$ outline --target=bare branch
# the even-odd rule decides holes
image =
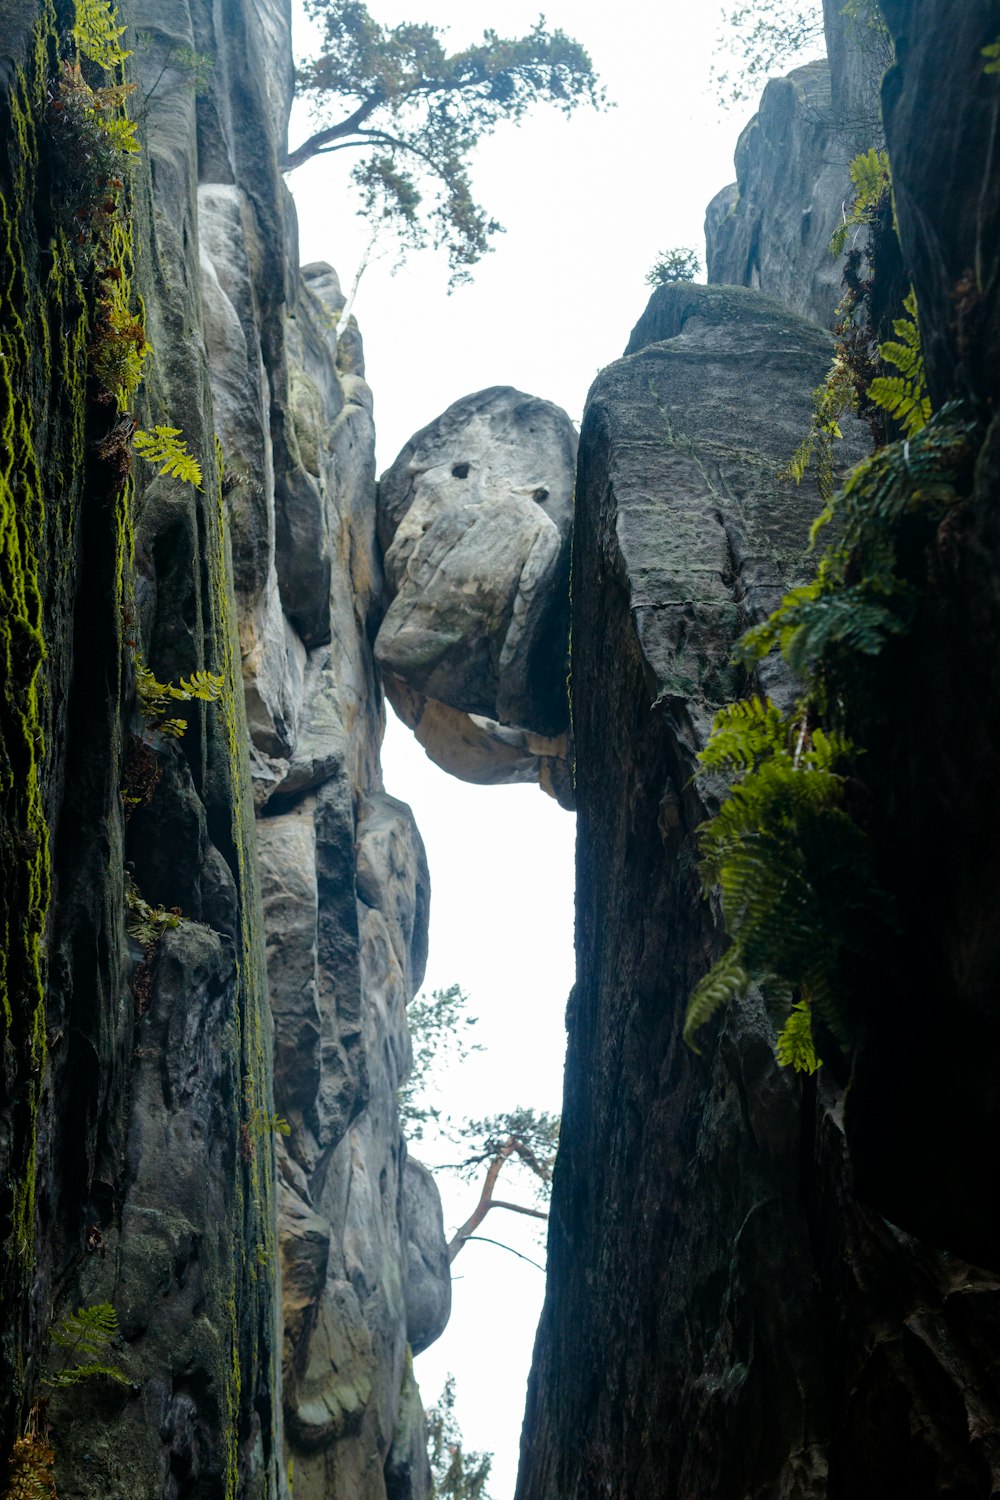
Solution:
[[[509,1246],[502,1242],[480,1235],[468,1236],[469,1239],[491,1244],[505,1250],[545,1273],[545,1267],[536,1261]]]

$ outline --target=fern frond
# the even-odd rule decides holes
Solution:
[[[855,211],[869,212],[879,201],[892,182],[888,152],[871,147],[867,152],[861,153],[852,160],[849,167],[850,178],[855,188]]]
[[[217,702],[221,697],[224,684],[224,674],[214,674],[206,670],[200,670],[187,677],[179,678],[179,688],[170,687],[170,693],[174,698],[186,700],[197,699],[208,702]]]
[[[187,730],[187,720],[177,717],[171,717],[161,720],[156,726],[158,731],[169,738],[178,739],[183,738]]]
[[[53,1343],[64,1348],[100,1349],[105,1347],[118,1332],[117,1316],[113,1307],[106,1302],[88,1307],[82,1307],[65,1317],[51,1329],[50,1337]]]
[[[83,1380],[95,1377],[102,1377],[127,1386],[131,1384],[129,1378],[121,1369],[98,1362],[72,1365],[61,1371],[48,1382],[52,1387],[63,1388],[75,1385]]]
[[[202,489],[202,470],[197,460],[188,450],[180,429],[158,424],[152,433],[139,429],[134,433],[133,446],[137,454],[145,460],[155,465],[162,465],[159,472],[192,484],[198,489]]]
[[[127,914],[126,929],[131,937],[144,949],[157,944],[167,931],[180,927],[185,919],[175,911],[169,911],[161,906],[151,906],[141,895],[133,883],[129,881],[125,890]]]
[[[983,70],[984,75],[991,75],[1000,74],[1000,38],[996,41],[981,48],[980,55],[987,60]]]
[[[736,774],[752,768],[787,740],[787,729],[782,714],[770,700],[755,697],[738,701],[723,708],[716,714],[710,739],[699,755],[699,772],[720,771]]]
[[[17,1439],[10,1457],[4,1500],[57,1500],[53,1471],[55,1460],[54,1450],[35,1434],[30,1433]]]
[[[146,717],[154,717],[159,714],[166,712],[172,697],[170,685],[159,681],[141,658],[137,656],[134,662],[136,689],[140,712]]]
[[[116,149],[126,154],[138,154],[142,149],[136,137],[138,122],[122,115],[99,119],[100,126]]]
[[[118,1332],[117,1316],[113,1307],[106,1302],[88,1307],[82,1307],[60,1320],[50,1331],[51,1344],[66,1351],[67,1359],[59,1370],[45,1382],[51,1387],[67,1387],[96,1376],[107,1378],[126,1385],[130,1383],[124,1372],[101,1358]]]
[[[926,386],[926,377],[921,348],[916,297],[912,287],[903,301],[907,316],[894,320],[893,326],[897,336],[897,341],[887,340],[880,344],[879,351],[883,363],[895,366],[900,376],[875,377],[869,385],[868,396],[872,403],[887,412],[902,425],[905,435],[911,439],[927,424],[931,414],[931,405]]]
[[[132,53],[120,45],[127,26],[118,24],[117,10],[106,0],[75,0],[75,22],[71,33],[78,49],[87,58],[106,71],[111,71],[122,64]]]
[[[859,154],[850,162],[849,171],[854,191],[853,201],[849,210],[845,209],[843,221],[833,235],[830,245],[831,254],[838,257],[843,253],[851,229],[871,222],[880,207],[883,197],[891,188],[890,164],[887,152],[871,148],[867,152]]]
[[[683,1039],[694,1052],[701,1052],[694,1042],[694,1034],[724,1005],[745,993],[750,981],[742,965],[739,947],[735,943],[716,962],[695,988],[689,1002],[683,1029]]]
[[[813,1042],[811,1009],[808,1001],[802,1000],[793,1006],[787,1021],[776,1041],[776,1055],[780,1066],[792,1066],[797,1071],[813,1074],[821,1065]]]

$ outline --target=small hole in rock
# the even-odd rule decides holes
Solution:
[[[451,473],[455,478],[464,479],[468,477],[470,467],[469,463],[460,463],[453,466]]]
[[[549,492],[547,488],[541,487],[534,490],[531,497],[538,502],[543,502],[549,497]]]

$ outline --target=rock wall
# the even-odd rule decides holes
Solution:
[[[705,225],[708,281],[757,288],[801,315],[829,328],[841,295],[842,259],[830,255],[829,244],[852,194],[848,167],[855,154],[883,143],[877,88],[890,51],[865,15],[852,20],[834,0],[825,6],[828,58],[810,63],[766,84],[757,112],[740,135],[735,152],[736,182],[720,190],[707,207]]]
[[[553,1188],[547,1297],[538,1335],[522,1444],[518,1500],[558,1496],[868,1497],[990,1494],[1000,1419],[994,1376],[998,1310],[995,1279],[909,1238],[855,1198],[843,1127],[843,1097],[832,1078],[802,1082],[774,1063],[774,1034],[759,996],[731,1009],[697,1056],[680,1039],[688,994],[723,944],[716,908],[699,893],[694,834],[712,806],[711,790],[691,779],[715,709],[744,689],[731,661],[733,643],[806,569],[805,536],[819,499],[806,483],[797,491],[777,476],[808,420],[810,393],[830,359],[830,337],[754,291],[681,285],[657,291],[622,360],[602,371],[589,396],[581,437],[573,574],[572,668],[578,821],[577,982],[566,1013],[569,1041],[562,1135]],[[845,458],[864,452],[861,436],[848,433]]]
[[[286,1496],[348,1497],[425,1496],[429,1487],[422,1415],[408,1347],[426,1348],[446,1323],[451,1300],[439,1201],[431,1178],[405,1155],[394,1098],[411,1062],[405,1008],[424,972],[430,882],[410,810],[383,791],[378,755],[384,718],[372,645],[384,604],[376,527],[372,406],[357,329],[335,330],[344,300],[329,266],[298,267],[295,213],[279,172],[292,86],[289,7],[277,0],[121,5],[143,150],[125,177],[100,180],[109,208],[83,199],[93,139],[69,134],[63,67],[76,10],[44,3],[0,5],[2,132],[12,151],[0,172],[4,431],[20,433],[3,467],[3,774],[4,1067],[0,1095],[3,1236],[0,1457],[31,1420],[52,1436],[60,1496]],[[51,1393],[52,1328],[78,1307],[112,1303],[120,1330],[108,1353],[128,1383],[89,1380]],[[96,373],[108,335],[108,284],[126,288],[152,349],[130,400],[108,403]],[[220,700],[186,705],[181,737],[162,731],[134,691],[138,662],[167,684],[206,670],[220,679]],[[176,426],[203,467],[201,488],[130,460],[134,424]],[[105,71],[86,59],[83,74],[97,88]],[[141,933],[140,899],[160,926]],[[198,83],[190,53],[212,60]]]
[[[571,1496],[856,1497],[993,1495],[999,1481],[997,1214],[989,1183],[997,1151],[994,781],[999,741],[989,667],[969,645],[996,640],[995,289],[987,247],[998,204],[993,146],[1000,96],[982,51],[996,40],[996,7],[927,2],[883,6],[898,56],[882,87],[905,272],[914,281],[935,404],[961,397],[977,423],[975,474],[921,560],[923,586],[912,631],[879,667],[862,731],[862,783],[883,887],[891,893],[898,927],[885,952],[859,968],[852,1000],[858,1029],[848,1075],[800,1081],[774,1066],[772,1030],[757,996],[731,1008],[695,1057],[680,1040],[688,995],[724,942],[715,904],[700,897],[695,838],[718,789],[691,776],[715,706],[747,689],[730,665],[733,640],[791,579],[809,576],[800,544],[817,499],[775,477],[808,423],[808,399],[830,356],[820,331],[756,293],[719,287],[661,288],[633,333],[625,358],[603,372],[590,393],[581,438],[573,564],[572,671],[578,819],[577,982],[567,1010],[569,1045],[562,1137],[554,1181],[548,1282],[522,1439],[518,1500]],[[815,250],[781,218],[803,200],[801,100],[820,67],[771,85],[743,152],[746,187],[725,234],[760,233],[775,294],[820,316]],[[708,211],[712,279],[753,280],[741,258],[721,272],[720,200]],[[778,696],[792,687],[774,668],[764,685]],[[831,36],[834,80],[850,62]]]
[[[882,714],[864,727],[871,747],[864,777],[878,815],[875,834],[884,878],[898,906],[898,938],[887,949],[880,977],[859,975],[857,1002],[861,1039],[854,1060],[846,1120],[860,1190],[889,1217],[944,1247],[994,1267],[1000,1265],[1000,1212],[994,1194],[981,1191],[1000,1147],[997,901],[995,782],[1000,742],[994,667],[998,634],[996,493],[998,303],[995,248],[1000,199],[995,151],[1000,92],[983,52],[1000,32],[994,7],[984,3],[884,7],[898,55],[883,84],[883,110],[904,259],[917,296],[929,386],[936,409],[956,400],[975,427],[959,502],[925,548],[919,611],[906,641],[885,662],[877,683]]]

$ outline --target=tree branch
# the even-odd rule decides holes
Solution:
[[[489,1208],[500,1208],[547,1221],[549,1216],[546,1211],[506,1201],[492,1199],[489,1204]]]
[[[539,1263],[517,1251],[504,1243],[484,1236],[474,1235],[467,1237],[470,1239],[491,1244],[503,1249],[523,1260],[544,1273],[546,1268]]]
[[[492,1208],[502,1208],[528,1216],[545,1220],[549,1216],[542,1211],[506,1201],[493,1199],[493,1192],[500,1173],[508,1159],[515,1153],[522,1156],[528,1164],[537,1163],[533,1153],[514,1137],[509,1137],[498,1149],[490,1163],[477,1205],[467,1221],[456,1231],[448,1245],[449,1264],[453,1262],[465,1243],[474,1236],[475,1231]]]
[[[281,171],[287,172],[295,169],[316,155],[330,148],[330,143],[359,133],[359,128],[365,120],[384,100],[384,94],[374,93],[366,98],[354,113],[337,124],[317,131],[293,151],[286,154],[281,163]]]

